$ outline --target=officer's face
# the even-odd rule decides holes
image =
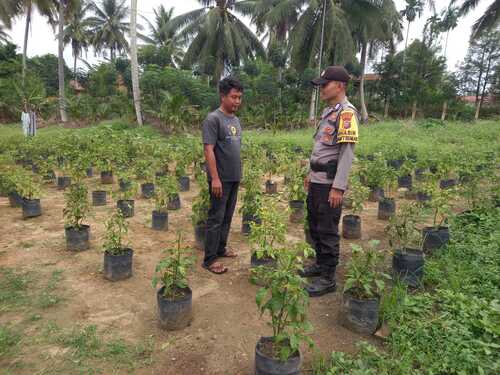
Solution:
[[[329,101],[336,98],[343,92],[344,88],[344,83],[335,81],[331,81],[320,87],[320,96],[321,100],[325,101]]]
[[[239,108],[241,104],[242,98],[242,92],[235,89],[231,89],[231,91],[226,95],[221,95],[221,103],[225,110],[229,112],[230,113],[235,113]]]

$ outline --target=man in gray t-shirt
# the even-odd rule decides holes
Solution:
[[[227,268],[216,259],[223,257],[232,258],[238,256],[226,246],[232,219],[236,205],[238,189],[241,178],[241,138],[242,130],[239,120],[234,113],[240,108],[243,91],[242,84],[233,78],[228,77],[219,82],[219,90],[221,103],[219,108],[208,115],[202,125],[202,137],[206,162],[210,195],[210,207],[208,213],[204,261],[203,267],[216,274],[226,273]]]

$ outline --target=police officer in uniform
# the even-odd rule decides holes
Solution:
[[[323,112],[314,137],[314,144],[310,162],[310,171],[305,180],[305,187],[308,194],[307,201],[308,221],[313,247],[316,253],[316,263],[306,267],[300,275],[310,278],[306,288],[311,297],[319,296],[336,291],[335,272],[339,257],[339,247],[340,237],[338,231],[338,226],[341,216],[343,195],[347,188],[349,174],[354,156],[354,147],[358,140],[358,116],[355,108],[346,97],[346,88],[350,79],[348,72],[341,66],[330,66],[319,77],[311,82],[316,86],[320,86],[320,99],[328,104],[327,108]]]

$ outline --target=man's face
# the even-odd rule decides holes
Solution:
[[[344,90],[344,82],[331,81],[321,86],[320,87],[320,96],[321,100],[325,101],[329,101],[339,96]]]
[[[242,98],[243,93],[242,92],[235,89],[231,89],[231,91],[226,95],[221,95],[221,103],[225,110],[229,112],[230,113],[236,113],[239,108],[241,104]]]

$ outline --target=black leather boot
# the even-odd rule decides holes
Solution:
[[[299,271],[299,275],[302,277],[310,277],[321,276],[322,272],[322,271],[321,267],[314,263],[314,264],[309,265],[304,267],[305,268],[301,271]]]
[[[324,295],[328,293],[332,293],[336,291],[335,273],[329,273],[327,274],[323,274],[318,277],[312,278],[306,286],[306,290],[310,297],[318,297]]]

